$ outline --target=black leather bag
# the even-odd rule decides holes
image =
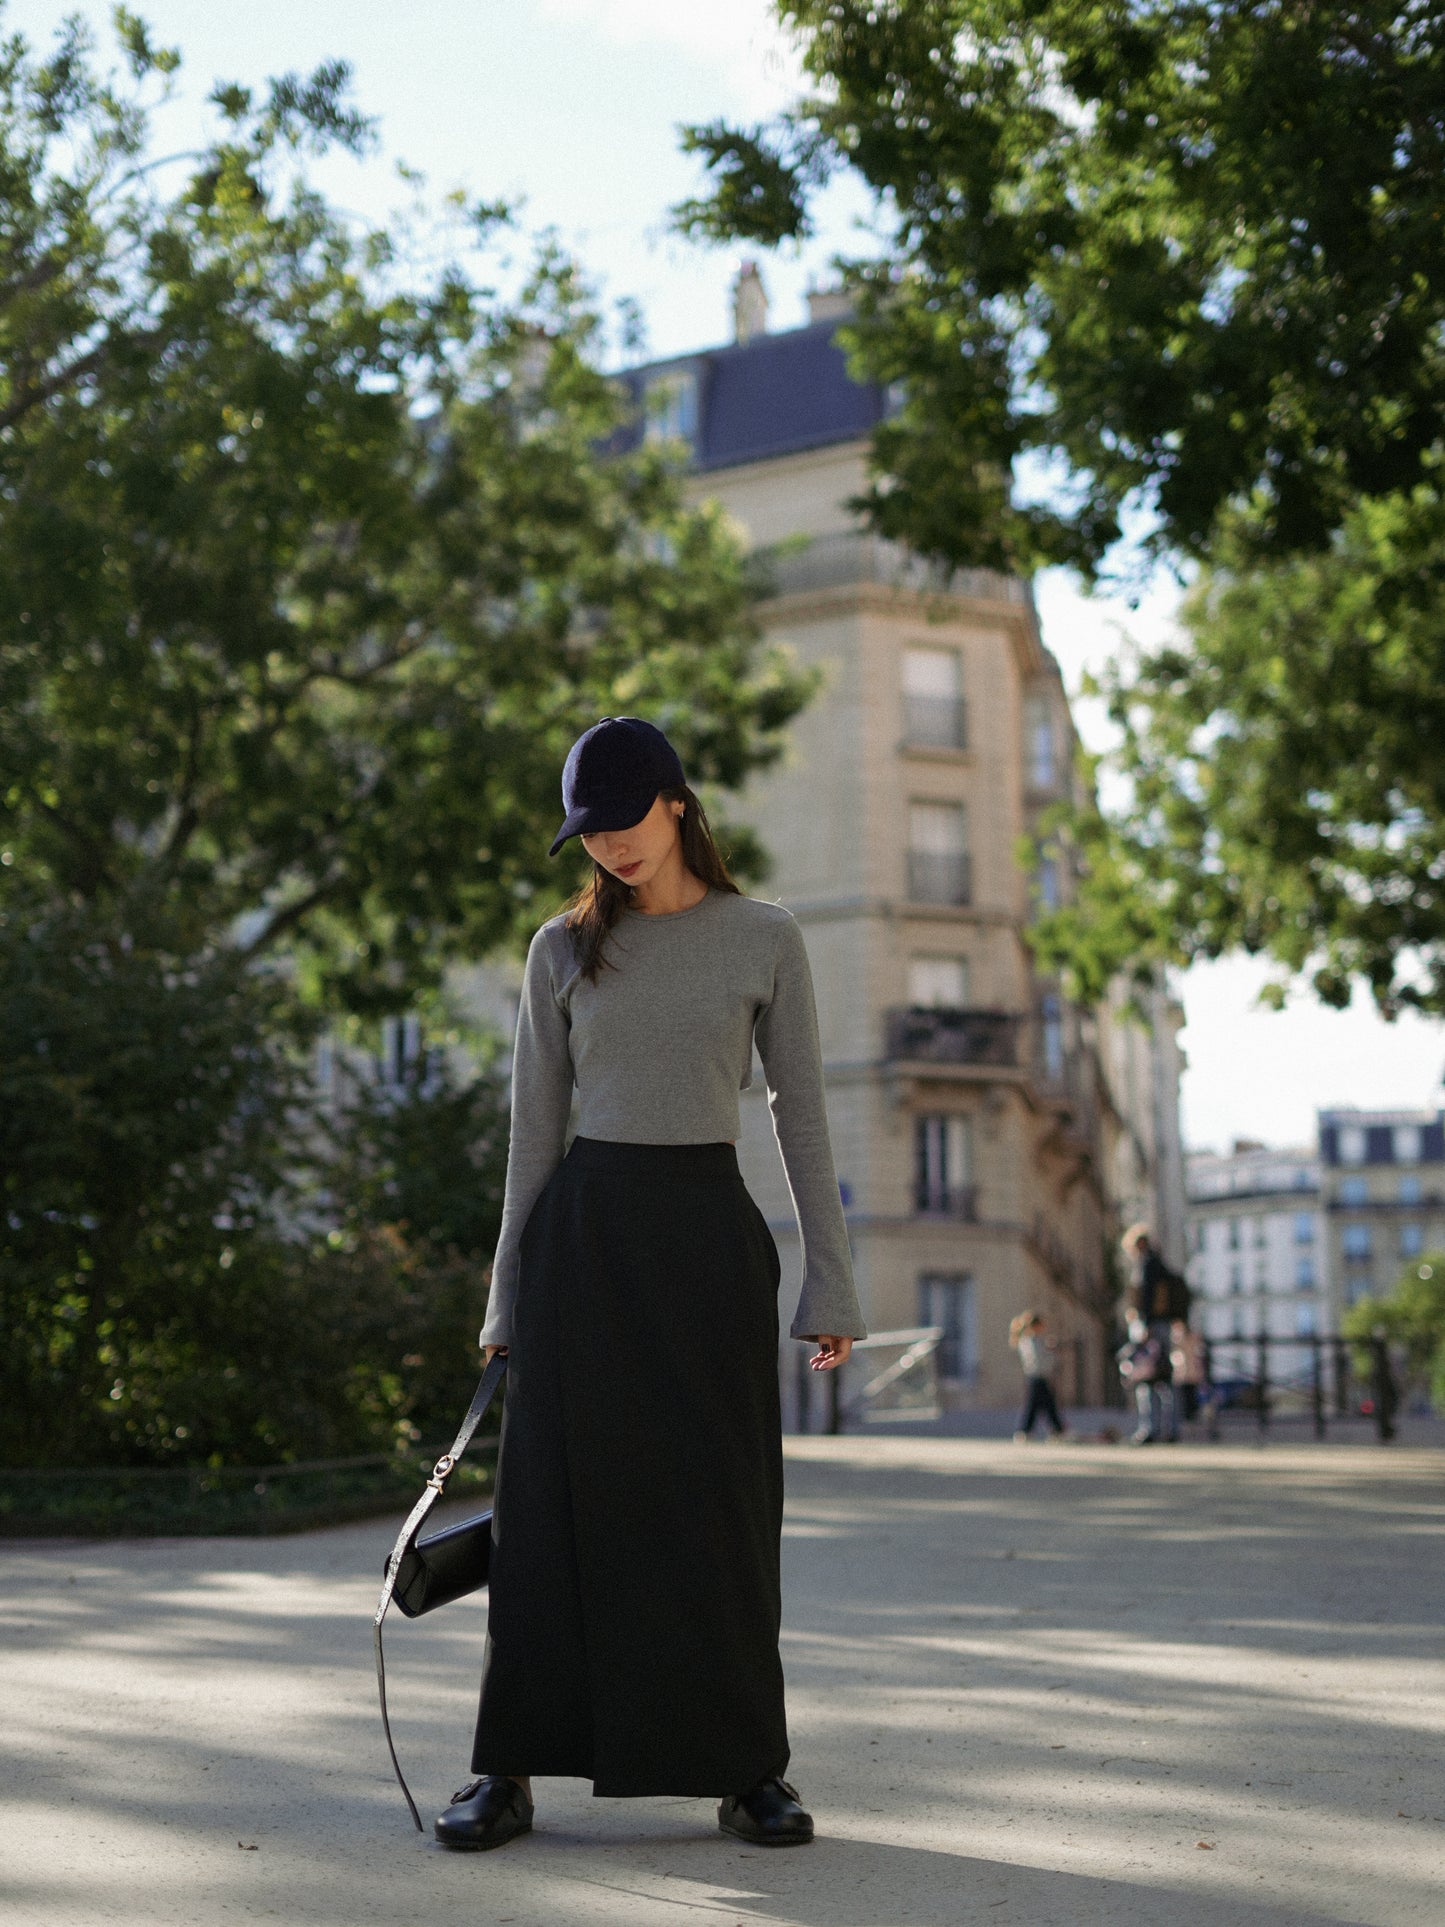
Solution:
[[[488,1585],[492,1513],[491,1509],[448,1528],[416,1539],[399,1560],[393,1591],[393,1602],[406,1617],[415,1618]]]
[[[418,1537],[421,1525],[444,1492],[447,1479],[455,1469],[506,1374],[506,1356],[498,1352],[489,1361],[451,1449],[438,1460],[422,1494],[410,1512],[385,1563],[383,1585],[373,1624],[374,1650],[381,1715],[391,1761],[417,1831],[423,1831],[420,1816],[399,1765],[389,1725],[382,1632],[384,1618],[393,1599],[404,1615],[414,1618],[486,1586],[488,1580],[492,1514],[490,1510],[423,1538]]]

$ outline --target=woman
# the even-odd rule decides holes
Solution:
[[[1009,1328],[1010,1345],[1018,1351],[1026,1382],[1025,1402],[1014,1435],[1015,1442],[1025,1442],[1030,1438],[1035,1420],[1042,1416],[1056,1437],[1064,1435],[1066,1428],[1059,1414],[1052,1383],[1055,1361],[1044,1318],[1030,1309],[1014,1317]]]
[[[805,1276],[792,1336],[817,1340],[814,1369],[836,1369],[863,1332],[828,1135],[813,989],[800,929],[785,908],[742,895],[728,875],[672,744],[652,725],[636,717],[604,717],[573,744],[562,775],[565,818],[549,854],[579,834],[595,871],[568,909],[540,926],[529,947],[517,1023],[505,1202],[482,1344],[509,1357],[495,1503],[487,1641],[469,1784],[435,1822],[437,1839],[454,1848],[496,1848],[532,1826],[532,1774],[589,1777],[595,1794],[716,1796],[721,1829],[761,1845],[809,1841],[814,1824],[782,1774],[789,1758],[779,1654],[782,1463],[777,1357],[780,1254],[737,1166],[738,1091],[750,1084],[754,1041],[766,1072],[771,1112],[802,1234]],[[581,1102],[577,1133],[563,1154],[574,1082]]]

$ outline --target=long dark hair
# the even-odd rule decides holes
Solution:
[[[593,860],[593,873],[564,907],[566,920],[583,977],[594,984],[601,966],[618,967],[602,955],[607,934],[630,902],[632,887]],[[729,873],[698,798],[685,783],[658,791],[667,802],[682,800],[685,806],[680,826],[683,860],[689,871],[714,888],[735,894],[743,894]]]

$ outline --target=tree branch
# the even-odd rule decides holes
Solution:
[[[4,432],[35,408],[41,406],[105,360],[111,344],[108,336],[107,340],[36,385],[23,390],[6,406],[0,409],[0,433]]]
[[[343,873],[334,876],[317,885],[313,889],[276,912],[260,932],[238,953],[249,961],[270,946],[281,933],[296,926],[339,888],[346,878]]]

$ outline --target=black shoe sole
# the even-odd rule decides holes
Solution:
[[[508,1844],[512,1840],[532,1830],[532,1823],[528,1822],[491,1838],[472,1840],[449,1838],[442,1835],[435,1835],[438,1844],[452,1851],[479,1851],[492,1850]]]
[[[725,1836],[739,1839],[749,1845],[767,1847],[784,1847],[812,1843],[814,1836],[813,1832],[784,1835],[759,1836],[737,1830],[719,1822],[718,1831]]]

